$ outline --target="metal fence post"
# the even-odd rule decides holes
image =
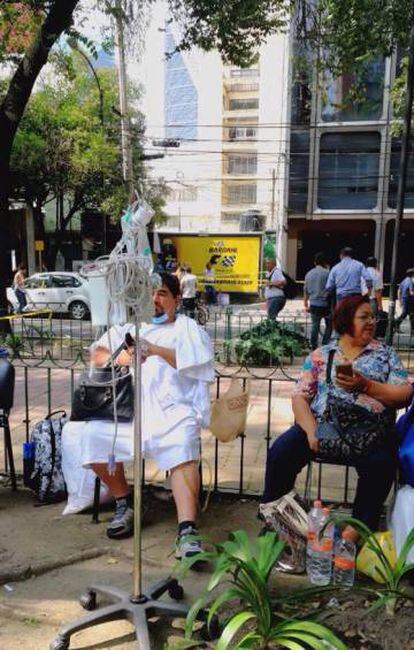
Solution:
[[[225,307],[225,323],[224,336],[224,340],[230,342],[232,338],[232,325],[231,318],[233,313],[233,309],[231,305]],[[226,360],[226,365],[229,365],[231,361],[231,354],[230,345],[225,346],[226,352],[225,356]]]

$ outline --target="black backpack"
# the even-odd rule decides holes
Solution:
[[[298,286],[295,280],[289,276],[286,272],[282,271],[284,277],[286,281],[286,283],[283,288],[284,293],[286,298],[289,299],[295,299],[298,293]]]
[[[39,502],[44,504],[57,502],[66,499],[66,488],[61,465],[61,435],[63,427],[67,420],[66,411],[57,411],[51,413],[44,419],[35,424],[31,432],[30,443],[24,450],[24,485],[34,491]]]

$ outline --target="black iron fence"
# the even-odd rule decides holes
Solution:
[[[300,365],[289,367],[289,373],[282,367],[267,370],[262,368],[238,369],[230,373],[228,368],[218,367],[215,382],[211,389],[212,398],[218,397],[226,391],[232,378],[236,377],[245,385],[250,381],[250,401],[246,429],[237,439],[230,443],[221,443],[207,430],[202,432],[202,472],[204,488],[219,493],[233,493],[242,496],[260,495],[262,489],[267,452],[272,439],[291,425],[290,400],[291,387],[300,372]],[[15,406],[11,414],[12,435],[17,471],[22,467],[21,449],[22,443],[28,440],[32,426],[52,411],[63,409],[69,412],[76,380],[83,367],[79,362],[66,366],[52,364],[47,357],[43,361],[29,362],[16,361],[16,395]],[[313,494],[319,493],[326,501],[347,502],[354,486],[348,469],[330,466],[325,469],[323,485],[320,477],[314,476]],[[158,482],[163,480],[163,475],[154,475],[154,465],[145,462],[146,481]],[[306,470],[298,481],[299,490],[304,492]]]
[[[253,331],[256,343],[261,333],[257,331],[261,323],[267,320],[265,311],[250,310],[248,306],[230,307],[210,309],[208,320],[204,326],[213,341],[217,361],[225,365],[264,365],[269,369],[281,363],[285,366],[294,365],[302,360],[309,349],[308,341],[311,327],[310,315],[302,310],[282,312],[276,321],[288,340],[287,346],[270,348],[267,355],[257,358],[241,354],[240,341],[246,333]],[[103,329],[93,328],[90,321],[61,318],[52,318],[45,315],[19,318],[11,320],[12,334],[6,337],[5,343],[12,355],[23,360],[36,359],[41,360],[47,357],[49,361],[66,362],[81,362],[87,359],[89,347],[102,333]],[[394,347],[400,354],[409,372],[414,372],[414,334],[406,323],[394,336]],[[303,336],[303,343],[298,346],[289,341],[293,332],[293,338]]]

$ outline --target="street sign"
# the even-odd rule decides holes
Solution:
[[[34,245],[35,243],[35,251],[44,251],[44,241],[42,240],[35,240]]]

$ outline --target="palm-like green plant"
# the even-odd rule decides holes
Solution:
[[[293,620],[274,612],[268,586],[270,574],[284,547],[284,543],[280,541],[274,532],[268,532],[250,541],[245,531],[239,530],[230,534],[229,538],[226,542],[213,545],[213,550],[203,552],[185,562],[186,568],[196,561],[205,560],[213,564],[213,572],[205,591],[197,600],[191,608],[186,620],[186,639],[190,638],[195,620],[201,608],[205,606],[211,598],[213,590],[220,589],[210,604],[207,625],[211,622],[212,618],[224,604],[239,602],[238,611],[227,620],[215,650],[244,649],[263,649],[273,644],[292,650],[299,650],[303,648],[346,650],[346,646],[327,628],[314,621]]]
[[[408,555],[414,545],[414,529],[411,530],[404,543],[397,558],[394,567],[389,561],[373,531],[361,521],[355,518],[341,515],[333,515],[329,519],[339,525],[351,525],[360,535],[366,544],[368,549],[374,553],[377,559],[378,564],[375,568],[384,583],[373,592],[378,596],[373,606],[375,608],[385,604],[386,613],[392,616],[395,612],[395,607],[399,598],[405,599],[412,598],[401,584],[403,577],[410,571],[414,569],[414,563],[408,562]]]

